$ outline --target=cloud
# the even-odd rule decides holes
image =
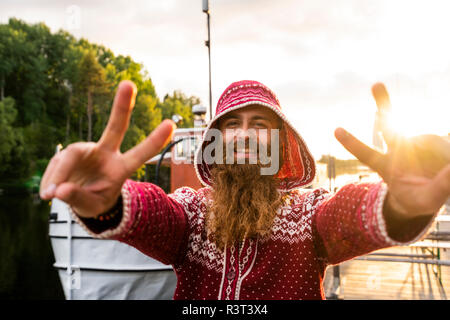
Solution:
[[[322,135],[321,144],[327,144],[337,123],[342,123],[362,132],[363,136],[369,137],[374,106],[369,88],[374,82],[382,81],[387,84],[393,98],[399,100],[403,96],[444,105],[450,102],[446,89],[450,83],[450,48],[446,33],[450,26],[447,16],[449,4],[442,0],[391,1],[385,0],[349,0],[334,2],[327,0],[210,0],[211,17],[213,105],[230,82],[245,79],[262,81],[277,93],[287,113],[311,140]],[[206,16],[201,10],[201,1],[170,0],[150,1],[146,0],[132,1],[111,0],[107,2],[63,0],[57,1],[23,1],[1,0],[0,5],[0,21],[6,22],[11,15],[29,22],[43,21],[54,30],[66,27],[71,15],[67,8],[74,5],[81,9],[80,28],[70,31],[78,37],[85,37],[90,41],[103,44],[117,54],[129,55],[146,66],[160,97],[176,89],[201,98],[205,105],[208,101],[208,55],[204,42],[207,37]]]

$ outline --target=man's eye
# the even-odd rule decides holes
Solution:
[[[262,122],[258,123],[255,123],[255,127],[260,128],[267,128],[267,125],[264,123],[260,123]]]
[[[238,122],[236,121],[230,121],[226,123],[226,125],[227,127],[234,126],[238,125]]]

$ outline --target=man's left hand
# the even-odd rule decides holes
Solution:
[[[335,136],[342,145],[362,162],[378,173],[388,186],[388,204],[400,217],[409,218],[436,213],[445,203],[450,196],[450,142],[436,135],[423,135],[410,138],[403,137],[387,126],[387,121],[381,121],[385,124],[382,129],[384,139],[388,147],[387,153],[381,153],[367,146],[342,128],[336,129]],[[384,110],[390,103],[388,94],[382,83],[373,86],[372,90],[380,112],[386,116]]]

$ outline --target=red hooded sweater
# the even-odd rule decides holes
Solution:
[[[205,212],[211,189],[207,187],[196,191],[185,186],[168,195],[156,185],[129,180],[122,186],[123,214],[119,224],[101,233],[73,213],[74,217],[92,236],[119,240],[135,247],[144,253],[166,264],[172,265],[178,278],[174,299],[324,299],[323,280],[326,267],[381,248],[415,242],[425,235],[433,220],[412,221],[402,227],[395,240],[388,235],[386,223],[387,210],[383,210],[387,187],[383,182],[346,185],[333,195],[322,189],[296,189],[282,193],[284,201],[276,215],[270,235],[264,238],[249,239],[221,251],[208,239],[205,227]]]
[[[100,223],[74,217],[81,224],[95,237],[116,239],[131,245],[163,263],[172,265],[178,278],[174,299],[324,299],[324,292],[322,284],[326,267],[381,248],[415,242],[423,236],[433,221],[430,216],[405,222],[396,222],[384,204],[388,188],[383,182],[346,185],[333,195],[329,194],[323,189],[300,189],[313,181],[315,174],[314,160],[302,138],[281,111],[281,106],[273,91],[257,81],[246,80],[233,83],[224,91],[217,104],[216,114],[204,132],[204,138],[220,117],[231,111],[251,105],[255,105],[272,110],[283,121],[283,165],[275,176],[280,182],[280,191],[284,200],[276,215],[270,234],[264,238],[249,239],[220,251],[208,238],[205,226],[205,215],[212,185],[209,166],[200,155],[209,143],[207,138],[203,140],[196,154],[195,168],[198,178],[206,187],[196,191],[187,187],[181,188],[168,195],[160,188],[150,183],[139,183],[127,180],[122,189],[122,217],[118,216],[116,223]]]

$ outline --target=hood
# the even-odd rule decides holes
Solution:
[[[280,104],[274,93],[267,87],[261,83],[256,81],[245,80],[236,82],[228,86],[219,99],[218,102],[215,115],[208,124],[203,134],[202,141],[196,152],[195,157],[194,164],[197,176],[203,185],[211,187],[212,183],[210,171],[210,166],[203,160],[202,153],[210,141],[205,141],[205,137],[208,136],[208,131],[215,127],[217,120],[232,111],[252,105],[259,105],[264,108],[267,108],[275,112],[282,121],[284,130],[281,131],[280,140],[282,144],[282,155],[283,159],[282,166],[275,177],[279,180],[279,191],[289,191],[296,188],[309,186],[314,179],[316,172],[315,161],[306,144],[301,136],[291,124],[281,110]]]

